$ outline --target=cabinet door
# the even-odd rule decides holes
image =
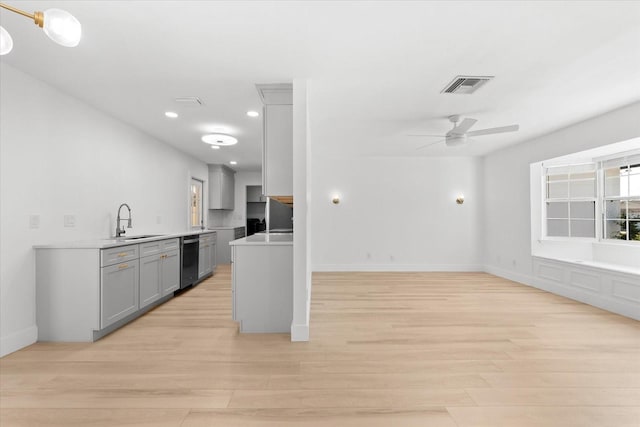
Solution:
[[[217,265],[216,258],[216,243],[212,243],[211,248],[210,259],[211,267],[211,271],[214,273]]]
[[[234,234],[234,230],[218,230],[217,242],[216,247],[217,262],[221,264],[227,264],[231,262],[231,248],[228,243],[233,239]]]
[[[101,268],[101,328],[104,328],[138,310],[139,302],[139,260],[133,260],[128,262]]]
[[[223,170],[222,175],[221,195],[222,197],[221,204],[223,209],[227,209],[234,210],[235,192],[235,182],[234,175],[231,171]]]
[[[140,259],[140,277],[139,294],[140,308],[144,307],[159,299],[161,296],[161,266],[162,260],[161,255],[153,255]]]
[[[167,251],[163,256],[161,266],[161,291],[163,297],[179,289],[180,281],[180,259],[178,250]]]
[[[236,320],[237,313],[236,308],[236,278],[235,255],[235,246],[231,246],[231,268],[232,278],[231,282],[232,288],[232,320]]]
[[[206,244],[202,241],[200,241],[199,245],[198,266],[198,279],[202,278],[205,274],[205,248]]]
[[[264,112],[263,169],[263,193],[268,196],[284,196],[293,194],[293,105],[266,105]]]

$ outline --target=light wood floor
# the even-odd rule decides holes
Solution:
[[[237,325],[230,320],[230,266],[221,266],[216,276],[94,344],[64,344],[39,343],[0,360],[0,426],[210,426],[241,427],[270,426],[462,427],[473,426],[502,427],[557,426],[640,427],[640,323],[632,320],[483,273],[325,273],[314,275],[310,343],[290,343],[288,335],[237,335]]]

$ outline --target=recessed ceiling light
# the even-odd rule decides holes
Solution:
[[[177,118],[178,116],[178,114],[174,112],[168,111],[166,113],[165,111],[165,116],[171,118]]]
[[[252,117],[258,117],[259,115],[260,114],[256,111],[249,111],[245,114],[247,114],[247,116]]]
[[[219,150],[220,148],[220,146],[218,145],[211,145],[211,148],[215,150]]]
[[[237,161],[230,161],[229,163],[232,165],[237,165]]]
[[[208,134],[201,137],[202,141],[208,144],[222,146],[228,146],[236,144],[238,142],[236,138],[229,135],[223,134]]]

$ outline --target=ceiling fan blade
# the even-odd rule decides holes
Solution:
[[[443,140],[438,141],[427,144],[416,148],[416,150],[420,150],[431,146],[434,145],[441,143],[441,142],[445,142],[444,138]]]
[[[478,121],[475,119],[469,118],[465,118],[462,122],[453,129],[447,133],[447,136],[452,135],[461,135],[467,133],[467,131]]]
[[[519,130],[519,125],[512,125],[508,126],[483,129],[479,130],[466,133],[469,136],[477,136],[493,134],[511,132]]]
[[[443,138],[446,136],[444,135],[426,134],[408,134],[405,136],[416,137],[438,137]]]

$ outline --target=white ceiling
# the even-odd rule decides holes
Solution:
[[[259,110],[261,106],[254,84],[288,82],[296,78],[310,79],[310,117],[320,132],[312,135],[315,150],[341,150],[346,154],[397,156],[481,155],[510,144],[515,144],[609,110],[640,100],[640,2],[347,2],[81,1],[7,1],[30,12],[55,7],[69,11],[83,23],[83,38],[78,48],[65,48],[55,45],[27,19],[3,10],[0,14],[1,23],[14,37],[14,50],[2,60],[206,162],[219,163],[238,160],[238,170],[260,167],[261,120],[246,117],[246,110]],[[445,133],[450,126],[445,117],[452,113],[479,119],[474,129],[519,123],[522,129],[517,133],[478,137],[476,142],[452,151],[441,145],[418,151],[414,148],[434,140],[406,137],[407,132]],[[439,92],[457,74],[496,75],[495,79],[473,95],[444,95]],[[214,151],[199,140],[201,135],[221,125],[240,140],[236,146]],[[206,104],[200,108],[181,108],[172,101],[179,96],[199,96]],[[180,118],[172,120],[163,117],[166,110],[178,111]]]

